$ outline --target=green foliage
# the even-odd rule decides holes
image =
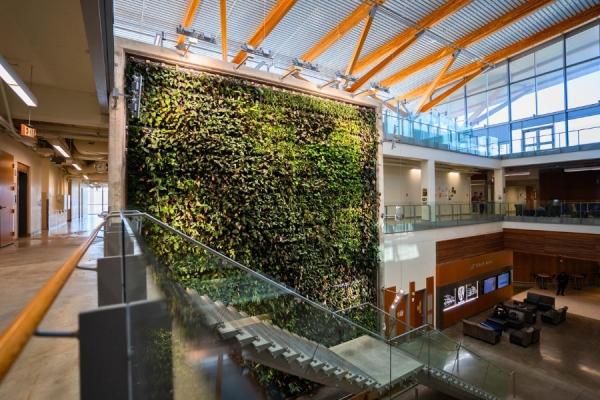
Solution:
[[[127,72],[128,80],[135,72],[145,77],[140,121],[130,121],[128,151],[128,199],[132,205],[142,207],[166,223],[233,259],[292,287],[300,293],[333,309],[375,301],[378,254],[376,167],[378,141],[373,110],[262,86],[238,79],[186,72],[152,63],[130,62]],[[291,298],[271,296],[272,287],[232,266],[223,266],[218,258],[154,226],[145,228],[153,250],[168,268],[171,279],[254,315],[267,312],[277,325],[312,339],[332,338],[332,343],[339,341],[339,327],[334,323],[327,325],[321,316]],[[258,380],[286,395],[305,390],[306,383],[263,367],[251,370],[260,372]]]

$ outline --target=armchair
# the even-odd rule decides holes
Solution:
[[[556,325],[566,320],[566,315],[568,307],[566,306],[558,310],[553,309],[549,310],[542,313],[542,321]]]
[[[532,342],[534,335],[534,328],[529,327],[519,331],[515,331],[510,334],[510,343],[517,344],[523,347],[527,347]]]

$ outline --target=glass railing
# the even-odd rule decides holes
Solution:
[[[441,332],[427,325],[399,335],[392,339],[392,345],[410,354],[427,365],[427,379],[436,381],[435,385],[445,386],[450,389],[459,388],[468,392],[475,396],[481,396],[481,390],[498,398],[503,399],[508,398],[512,387],[514,396],[514,373],[507,371],[496,365],[484,357],[465,347],[461,343],[450,338]]]
[[[484,202],[486,203],[475,203],[429,204],[407,204],[391,205],[385,206],[384,219],[384,229],[385,233],[394,233],[407,232],[450,227],[502,221],[506,212],[506,204],[502,203]]]
[[[590,225],[600,225],[600,202],[554,201],[549,203],[541,201],[540,204],[546,204],[546,207],[538,206],[531,207],[525,203],[507,203],[507,214],[504,218],[505,221],[522,222],[529,222],[563,224]]]

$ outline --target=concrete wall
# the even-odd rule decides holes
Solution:
[[[66,193],[66,187],[67,183],[60,173],[60,169],[54,165],[47,159],[41,157],[32,150],[24,145],[15,141],[9,136],[4,134],[0,134],[0,149],[12,155],[15,160],[14,182],[16,188],[17,176],[16,169],[18,162],[29,167],[28,182],[28,235],[36,235],[48,227],[42,227],[43,193],[52,188],[52,193]],[[51,220],[49,226],[51,228],[66,222],[66,213],[60,213],[58,209],[63,207],[51,202]],[[15,218],[14,223],[16,236],[17,235],[18,223],[17,218],[18,214],[15,210]]]

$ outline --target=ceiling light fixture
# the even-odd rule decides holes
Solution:
[[[72,165],[76,170],[80,171],[82,170],[80,166],[76,163],[73,163]]]
[[[53,144],[53,146],[60,154],[66,158],[70,158],[69,152],[68,154],[60,145]]]
[[[370,84],[371,90],[381,91],[382,92],[386,93],[390,93],[389,87],[381,85],[380,83],[376,82],[371,82]]]
[[[183,27],[180,24],[176,29],[177,33],[191,38],[204,41],[209,43],[216,44],[216,38],[203,32],[197,32],[194,30],[189,28]],[[195,44],[197,43],[192,43]]]
[[[564,172],[574,172],[589,171],[593,171],[600,170],[600,166],[593,166],[595,167],[590,167],[572,168],[568,168],[564,169]]]
[[[274,58],[274,56],[273,52],[269,50],[268,52],[264,50],[260,46],[259,48],[255,48],[252,46],[247,44],[243,44],[241,47],[242,51],[246,52],[248,54],[252,54],[256,56],[272,59]]]
[[[292,60],[292,64],[303,69],[312,70],[310,71],[320,72],[318,64],[313,64],[310,62],[305,61],[295,58]]]
[[[37,107],[37,100],[28,87],[24,83],[16,73],[10,66],[6,60],[0,55],[0,76],[11,88],[25,103],[27,105],[31,107]]]
[[[530,171],[523,171],[521,172],[513,172],[506,174],[505,173],[505,177],[516,176],[523,176],[530,175]]]
[[[411,171],[413,171],[418,172],[416,171],[421,172],[421,169],[419,168],[412,168]]]
[[[346,74],[339,70],[335,72],[335,80],[339,81],[340,83],[342,80],[346,80],[347,82],[351,82],[353,83],[358,82],[358,77],[352,75]]]
[[[84,174],[83,177],[85,180],[89,180],[89,177],[88,176]]]

